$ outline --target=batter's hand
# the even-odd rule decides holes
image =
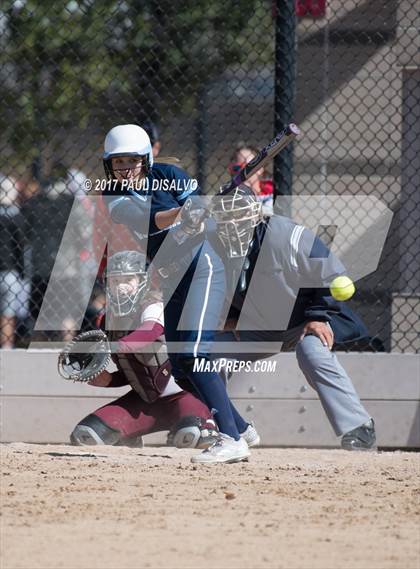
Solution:
[[[88,385],[90,385],[98,387],[108,387],[111,382],[112,378],[112,377],[111,373],[105,370],[105,371],[101,372],[98,376],[89,381],[88,380]]]
[[[188,198],[185,203],[181,211],[181,220],[186,227],[194,231],[201,232],[201,227],[206,218],[210,216],[210,211],[205,207],[202,201],[193,200],[192,198]]]
[[[314,321],[310,321],[305,324],[300,340],[301,340],[307,335],[314,335],[318,337],[321,341],[323,345],[331,350],[333,346],[334,342],[334,336],[333,332],[331,328],[328,324],[324,322]]]

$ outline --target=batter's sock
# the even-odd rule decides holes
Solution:
[[[190,374],[190,378],[195,387],[200,394],[202,399],[213,413],[220,432],[228,435],[238,441],[240,437],[233,411],[240,417],[240,416],[233,407],[228,397],[224,383],[220,376],[214,372],[194,372]]]
[[[231,409],[235,422],[237,428],[239,433],[242,433],[246,430],[249,425],[243,418],[239,413],[231,401],[230,404]]]

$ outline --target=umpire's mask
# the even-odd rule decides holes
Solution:
[[[107,263],[106,276],[106,296],[114,316],[122,317],[130,314],[136,307],[149,288],[149,279],[146,270],[146,260],[145,255],[136,251],[123,251],[114,254],[109,259]]]
[[[228,256],[231,258],[237,258],[246,257],[249,246],[253,237],[254,229],[262,220],[261,205],[252,191],[247,185],[240,185],[231,193],[224,196],[215,196],[212,208],[212,216],[217,225],[217,233],[225,248]]]

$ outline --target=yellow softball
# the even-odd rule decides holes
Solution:
[[[346,276],[340,276],[335,278],[332,282],[330,286],[330,290],[331,294],[336,300],[340,301],[344,301],[350,299],[356,291],[354,284],[350,278]]]

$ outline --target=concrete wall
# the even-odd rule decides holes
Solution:
[[[0,351],[1,403],[1,422],[0,441],[5,442],[20,441],[38,443],[66,443],[73,427],[80,419],[98,407],[123,394],[125,389],[101,389],[62,380],[56,372],[57,353],[52,352]],[[244,373],[234,375],[229,385],[230,394],[238,407],[247,419],[255,421],[266,446],[338,446],[339,441],[333,433],[315,393],[307,384],[297,366],[294,354],[285,353],[278,356],[277,373],[257,374]],[[385,447],[420,447],[420,357],[415,355],[354,353],[340,355],[340,360],[350,374],[363,402],[376,421],[379,445]],[[148,444],[163,444],[167,436],[162,433],[145,437]]]

